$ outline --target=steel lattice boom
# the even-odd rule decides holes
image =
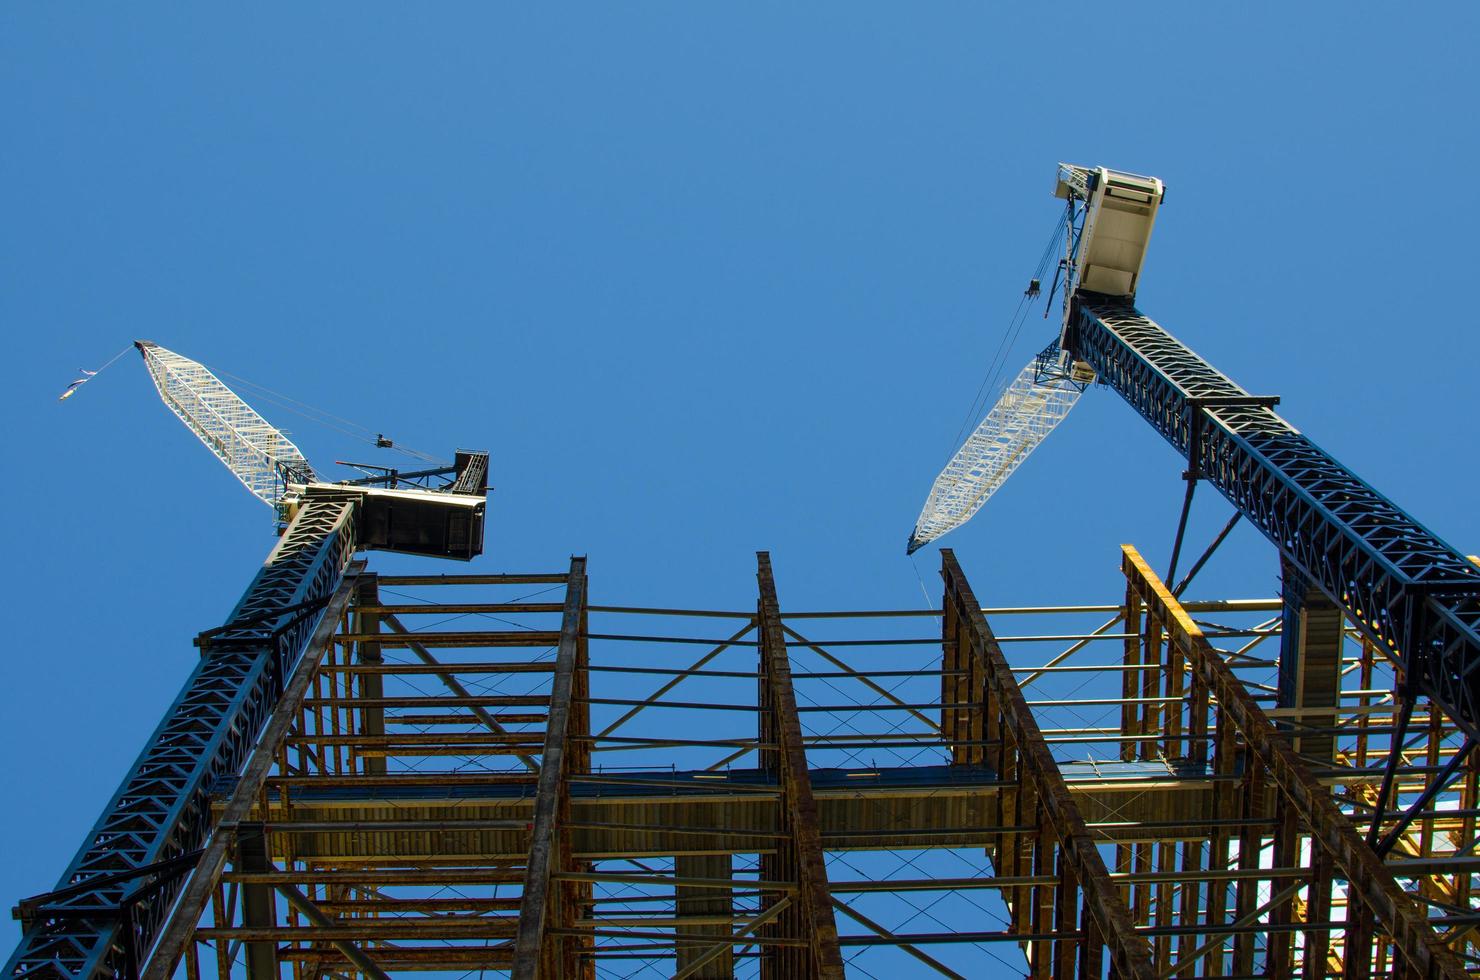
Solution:
[[[344,578],[356,549],[377,549],[467,559],[481,553],[488,464],[487,453],[459,451],[444,490],[406,489],[320,483],[296,447],[198,363],[143,340],[137,345],[164,402],[257,497],[276,507],[287,528],[225,624],[197,637],[203,656],[53,891],[24,901],[17,910],[25,935],[5,967],[5,976],[69,980],[99,977],[137,978],[191,872],[196,871],[216,828],[210,794],[240,776],[284,691],[285,684],[320,631],[337,621],[348,600]]]
[[[1040,359],[1036,358],[1022,370],[936,479],[913,531],[907,548],[909,554],[969,520],[1074,407],[1083,387],[1067,377],[1038,379]]]
[[[255,496],[275,507],[287,483],[305,484],[314,481],[313,469],[295,445],[199,363],[145,340],[135,343],[164,402]]]
[[[1275,399],[1252,396],[1125,301],[1084,291],[1077,296],[1070,318],[1068,350],[1087,364],[1190,461],[1193,474],[1209,481],[1277,546],[1282,556],[1347,612],[1377,646],[1403,665],[1408,683],[1430,695],[1468,736],[1480,733],[1480,569],[1284,421],[1270,407]]]
[[[208,795],[218,780],[234,777],[248,757],[288,674],[306,645],[325,603],[337,590],[355,546],[352,501],[319,501],[301,510],[241,599],[218,642],[211,644],[69,866],[53,896],[23,912],[24,939],[7,964],[4,976],[56,979],[135,976],[166,919],[193,856],[213,829]],[[168,875],[151,873],[149,869],[168,861],[186,862]]]

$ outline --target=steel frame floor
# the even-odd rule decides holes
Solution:
[[[1038,977],[1462,976],[1480,959],[1473,897],[1480,770],[1442,715],[1420,703],[1395,754],[1394,673],[1388,661],[1339,621],[1330,658],[1311,656],[1299,692],[1280,694],[1281,600],[1179,602],[1131,547],[1123,551],[1126,592],[1101,605],[982,608],[950,551],[942,551],[943,603],[927,611],[787,612],[762,553],[753,606],[727,611],[605,607],[588,602],[584,559],[559,574],[381,577],[361,569],[332,640],[307,651],[244,774],[216,795],[220,826],[145,975],[280,977],[383,976],[420,971],[456,976],[780,978],[1017,973]],[[1322,668],[1333,697],[1316,698]]]

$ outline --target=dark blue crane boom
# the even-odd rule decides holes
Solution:
[[[1402,667],[1407,696],[1419,691],[1433,699],[1469,738],[1480,736],[1480,569],[1276,414],[1272,398],[1251,395],[1122,298],[1081,290],[1072,299],[1064,339],[1065,350],[1121,396],[1189,461],[1190,476],[1208,481],[1273,542],[1285,560],[1343,609],[1375,645]]]
[[[1272,410],[1279,399],[1249,394],[1134,307],[1141,269],[1165,188],[1158,178],[1060,163],[1054,193],[1066,201],[1064,257],[1059,266],[1065,299],[1060,337],[1024,369],[937,479],[908,544],[910,553],[969,519],[1072,407],[1075,390],[1095,381],[1113,388],[1189,461],[1187,504],[1198,481],[1208,481],[1276,545],[1286,569],[1304,581],[1287,581],[1286,608],[1297,609],[1315,588],[1339,608],[1401,669],[1399,744],[1417,692],[1438,704],[1473,744],[1480,739],[1480,569],[1295,429]],[[1399,754],[1394,752],[1377,809],[1381,813]],[[1188,509],[1185,504],[1171,563],[1175,566]]]
[[[240,773],[282,695],[284,686],[318,630],[334,626],[348,601],[346,572],[356,551],[370,549],[466,560],[482,553],[488,453],[459,451],[453,464],[415,475],[444,478],[444,487],[398,489],[397,478],[321,483],[293,444],[198,363],[145,341],[138,347],[167,406],[261,499],[274,505],[286,528],[224,625],[200,635],[201,658],[53,891],[22,901],[15,911],[24,936],[3,970],[6,977],[63,980],[138,977],[179,894],[216,825],[211,796]]]

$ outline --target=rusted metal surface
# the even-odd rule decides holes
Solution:
[[[777,919],[782,928],[798,929],[809,941],[807,950],[778,950],[763,962],[763,977],[829,980],[842,980],[844,973],[820,833],[817,802],[813,794],[777,594],[769,554],[761,551],[757,556],[759,595],[757,618],[760,637],[760,742],[775,742],[778,748],[761,752],[762,763],[780,776],[785,823],[792,836],[783,852],[769,857],[775,870],[763,876],[777,878],[792,870],[799,887],[795,921],[788,924],[785,913]]]
[[[1005,778],[1010,772],[1018,777],[1019,787],[1013,795],[1011,825],[1033,822],[1040,828],[1036,834],[1002,833],[996,849],[998,873],[1060,874],[1060,890],[1081,889],[1087,927],[1082,934],[1074,920],[1078,902],[1055,900],[1052,885],[1018,886],[1009,902],[1019,922],[1031,922],[1032,933],[1060,932],[1064,938],[1033,942],[1030,956],[1036,975],[1073,976],[1077,945],[1078,970],[1088,976],[1100,976],[1099,945],[1109,950],[1112,972],[1119,977],[1155,980],[1150,947],[1136,932],[1131,915],[1080,812],[952,550],[941,549],[944,589],[943,643],[965,649],[980,665],[986,742],[997,746],[998,773]],[[1063,867],[1055,868],[1055,850]],[[1051,925],[1044,915],[1057,919]]]
[[[1129,586],[1126,603],[981,609],[965,586],[942,609],[768,614],[764,601],[744,612],[606,606],[594,630],[581,620],[565,721],[553,710],[559,649],[511,644],[503,627],[560,638],[547,586],[570,581],[566,575],[433,579],[394,606],[362,588],[298,698],[299,709],[241,789],[241,819],[260,823],[271,864],[226,858],[186,886],[201,896],[195,915],[179,917],[185,976],[229,976],[236,952],[266,949],[296,979],[362,972],[348,955],[360,947],[382,972],[514,970],[520,907],[544,910],[534,958],[542,976],[628,975],[643,961],[662,975],[818,977],[804,880],[824,883],[834,948],[874,975],[1025,973],[1033,977],[1103,976],[1126,940],[1140,945],[1156,975],[1442,976],[1411,969],[1381,912],[1357,898],[1333,852],[1311,844],[1306,817],[1248,741],[1238,715],[1188,657],[1182,628],[1155,593]],[[1480,934],[1466,917],[1480,860],[1461,848],[1480,833],[1480,761],[1457,762],[1445,718],[1419,703],[1378,836],[1394,838],[1386,872],[1433,907],[1418,922],[1455,948],[1480,953]],[[1358,814],[1371,812],[1396,717],[1381,656],[1346,632],[1338,703],[1264,710],[1273,740],[1320,734],[1305,712],[1336,718],[1331,761],[1305,760],[1312,798],[1339,793]],[[1280,602],[1260,598],[1183,603],[1254,708],[1274,694]],[[530,864],[541,785],[516,752],[536,761],[557,724],[566,731],[547,857]],[[910,862],[954,848],[973,857],[979,870],[871,880],[862,861],[881,847]],[[1108,880],[1108,906],[1075,865],[1086,852],[1062,845],[1060,795],[1042,792],[1039,772],[1054,771]],[[943,890],[963,897],[956,919],[911,929],[909,901]],[[805,779],[811,814],[796,820],[785,760]],[[928,615],[945,619],[936,659],[919,641]],[[276,916],[245,915],[244,897],[272,894]],[[965,899],[1006,913],[1006,925],[979,918]],[[1028,625],[995,635],[985,622],[1000,615]],[[423,624],[442,639],[434,650],[419,643]],[[789,687],[792,710],[776,710],[779,688]],[[1122,925],[1107,927],[1105,910],[1119,905]],[[591,697],[588,670],[610,685]]]
[[[569,890],[565,885],[551,887],[551,873],[556,870],[569,870],[572,852],[568,828],[570,773],[585,769],[571,736],[582,734],[579,723],[572,720],[580,711],[572,704],[579,692],[578,676],[581,672],[586,592],[585,558],[572,558],[566,589],[557,657],[536,794],[531,843],[519,914],[512,975],[517,980],[574,976],[575,960],[571,943],[546,935],[547,926],[562,928],[570,926],[571,904],[564,900]]]
[[[1420,908],[1354,828],[1326,788],[1313,775],[1161,581],[1133,547],[1123,547],[1123,568],[1130,588],[1151,616],[1166,629],[1168,641],[1201,681],[1278,794],[1275,845],[1278,862],[1295,854],[1294,838],[1302,828],[1313,845],[1322,849],[1349,882],[1348,893],[1354,905],[1364,906],[1378,929],[1388,934],[1403,969],[1413,976],[1457,979],[1467,975],[1462,963],[1437,935]],[[1365,971],[1365,948],[1370,932],[1360,914],[1345,938],[1349,977]],[[1288,965],[1288,954],[1282,939],[1271,944],[1272,970]],[[1291,914],[1280,907],[1270,921],[1276,927]],[[1243,853],[1258,852],[1258,836],[1244,843]]]

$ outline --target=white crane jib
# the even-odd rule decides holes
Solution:
[[[301,452],[287,437],[258,414],[204,366],[147,340],[135,342],[162,400],[200,440],[257,497],[276,509],[289,484],[305,485],[315,481],[314,471]]]
[[[1014,379],[936,479],[908,542],[908,554],[968,521],[1069,412],[1094,376],[1085,364],[1068,364],[1063,345],[1071,297],[1080,289],[1133,299],[1156,214],[1165,194],[1161,180],[1112,170],[1059,164],[1054,195],[1066,200],[1065,256],[1060,262],[1058,280],[1063,284],[1063,318],[1058,339],[1036,357]]]
[[[263,418],[201,364],[147,341],[135,342],[163,401],[218,459],[257,497],[274,508],[283,525],[292,520],[306,504],[318,499],[352,500],[355,504],[356,547],[467,560],[482,552],[489,454],[457,450],[454,462],[407,474],[390,468],[381,476],[330,483],[320,479],[293,441]],[[424,481],[441,480],[441,487]]]

